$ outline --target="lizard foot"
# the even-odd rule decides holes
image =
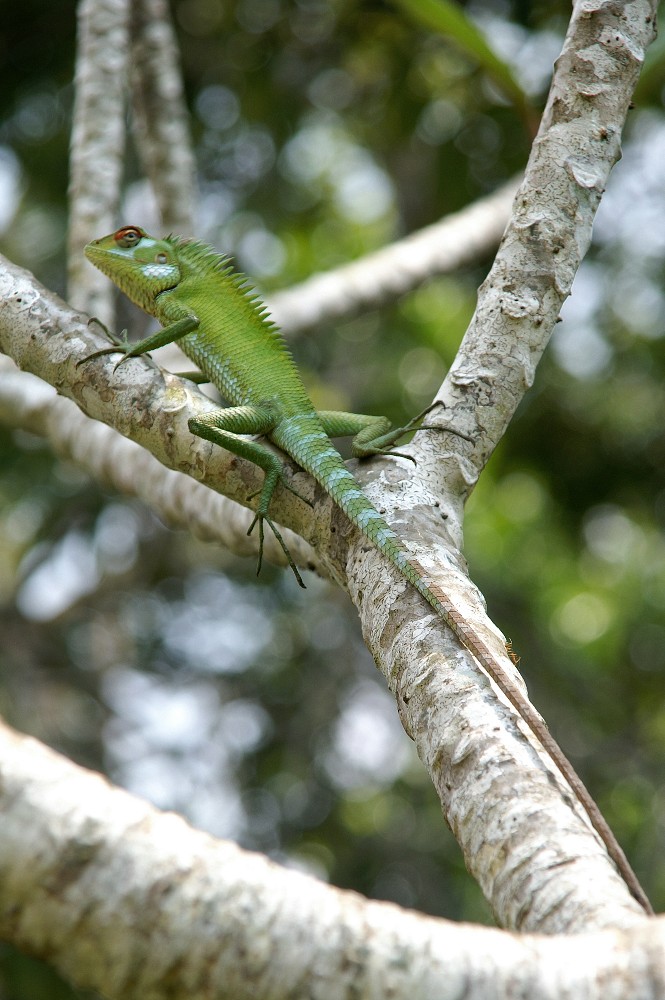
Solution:
[[[112,341],[112,345],[94,352],[88,355],[76,363],[76,368],[92,360],[105,355],[117,353],[122,353],[123,357],[118,361],[114,367],[114,371],[122,364],[130,358],[140,356],[145,357],[152,366],[158,367],[152,358],[147,352],[140,355],[132,353],[134,346],[128,339],[128,332],[125,328],[119,336],[107,329],[105,325],[99,320],[95,318],[91,318],[88,322],[88,326],[94,323],[101,327],[107,337]]]

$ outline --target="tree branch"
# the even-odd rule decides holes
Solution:
[[[10,427],[22,428],[45,438],[57,455],[74,461],[100,483],[105,483],[122,494],[140,498],[171,526],[187,530],[201,540],[220,544],[240,556],[258,556],[258,542],[255,535],[246,535],[253,516],[250,511],[182,473],[167,468],[142,447],[118,433],[113,428],[88,417],[71,400],[58,395],[50,385],[29,373],[21,372],[8,357],[0,354],[0,422]],[[325,569],[310,546],[299,536],[285,527],[284,537],[292,556],[299,566],[315,570],[321,577],[326,575]],[[264,558],[277,565],[287,566],[283,551],[272,535],[267,534],[264,543]]]
[[[129,70],[129,0],[82,0],[78,10],[77,59],[75,81],[76,85],[72,127],[69,196],[71,206],[68,239],[69,286],[76,305],[107,322],[111,322],[111,292],[105,279],[89,267],[81,252],[83,246],[100,225],[105,232],[113,228],[118,210],[125,149],[125,108]]]
[[[612,0],[578,0],[555,71],[543,119],[514,205],[513,214],[491,270],[480,289],[476,311],[439,394],[446,423],[467,437],[452,438],[443,463],[433,435],[421,437],[417,454],[420,471],[432,477],[442,491],[453,488],[460,497],[468,496],[527,390],[533,385],[536,367],[558,320],[560,310],[591,240],[593,219],[612,167],[620,156],[621,135],[646,49],[655,36],[656,0],[617,3]]]
[[[50,962],[80,987],[100,989],[111,1000],[271,1000],[334,996],[340,1000],[376,997],[449,1000],[478,997],[507,1000],[519,995],[551,1000],[573,995],[578,1000],[606,1000],[608,985],[616,998],[660,997],[665,990],[665,918],[644,922],[633,930],[586,933],[571,937],[517,937],[494,929],[451,924],[336,889],[195,830],[178,816],[162,813],[48,749],[0,724],[0,812],[3,848],[0,852],[0,935],[15,946]]]
[[[137,143],[144,166],[158,202],[163,226],[169,231],[186,233],[192,230],[196,187],[195,164],[188,124],[188,114],[185,104],[177,43],[167,3],[163,0],[134,0],[132,8],[132,39],[133,101]]]

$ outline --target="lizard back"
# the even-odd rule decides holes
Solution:
[[[172,322],[174,304],[180,310],[184,304],[199,318],[200,325],[197,331],[182,338],[179,342],[182,349],[199,367],[230,403],[237,405],[276,400],[285,414],[313,411],[313,407],[296,366],[281,334],[244,276],[235,272],[229,258],[219,254],[203,243],[170,235],[164,240],[174,248],[181,274],[178,285],[161,293],[155,300],[154,315],[162,322]]]

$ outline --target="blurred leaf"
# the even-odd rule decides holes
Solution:
[[[660,91],[665,80],[665,35],[660,33],[648,49],[638,83],[633,96],[633,102],[637,105],[653,100],[660,101]]]
[[[453,42],[463,51],[478,63],[513,103],[524,122],[530,135],[534,137],[538,123],[538,116],[530,100],[514,75],[510,66],[491,48],[482,32],[453,0],[394,0],[395,3],[421,24],[436,31]]]

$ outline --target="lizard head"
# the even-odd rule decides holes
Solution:
[[[111,234],[87,244],[84,250],[86,257],[115,283],[130,299],[147,312],[151,313],[155,298],[162,292],[176,287],[182,277],[173,245],[168,239],[156,240],[138,226],[125,226]]]

